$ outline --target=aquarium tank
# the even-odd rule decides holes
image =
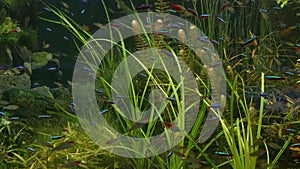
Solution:
[[[294,0],[110,0],[0,0],[0,169],[51,169],[62,168],[95,169],[248,169],[300,169],[300,0]]]

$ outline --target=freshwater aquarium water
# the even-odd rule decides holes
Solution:
[[[7,169],[29,168],[34,169],[79,168],[90,169],[192,169],[196,168],[245,169],[300,169],[300,0],[113,0],[0,0],[0,168]]]

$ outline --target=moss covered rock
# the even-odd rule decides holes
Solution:
[[[10,103],[15,105],[19,105],[20,107],[19,109],[15,111],[16,116],[27,117],[25,118],[31,117],[35,117],[39,115],[40,114],[46,113],[47,110],[53,110],[55,105],[54,100],[51,98],[35,91],[15,89],[14,90],[10,90],[6,91],[7,97]]]

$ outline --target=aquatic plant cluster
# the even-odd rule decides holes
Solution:
[[[112,148],[115,144],[123,148],[118,135],[99,135],[104,137],[95,142],[85,134],[95,131],[99,126],[94,118],[87,121],[89,131],[83,130],[75,114],[78,103],[72,101],[72,94],[68,92],[78,84],[68,81],[67,85],[62,82],[55,81],[56,88],[50,88],[33,81],[29,86],[30,76],[23,76],[38,68],[48,73],[56,73],[55,77],[59,76],[61,53],[50,51],[55,45],[54,41],[43,41],[38,52],[33,52],[37,35],[33,28],[34,23],[29,24],[28,19],[21,23],[15,21],[20,18],[6,12],[18,9],[17,2],[8,0],[0,4],[5,7],[0,18],[0,49],[8,60],[0,63],[10,66],[1,69],[0,79],[23,79],[0,82],[0,168],[150,168],[232,168],[236,169],[273,168],[297,168],[300,164],[300,44],[299,0],[267,0],[263,1],[255,0],[211,0],[172,2],[161,0],[140,2],[115,0],[116,6],[112,7],[104,1],[79,0],[79,9],[73,4],[63,1],[55,2],[43,0],[39,1],[39,21],[52,26],[37,25],[50,34],[58,27],[64,27],[69,33],[59,37],[59,41],[72,43],[79,52],[84,44],[88,44],[94,30],[105,29],[105,22],[111,29],[111,34],[117,34],[125,30],[124,24],[112,22],[120,14],[125,15],[146,12],[166,13],[182,17],[198,27],[207,35],[195,38],[200,44],[214,46],[221,59],[212,65],[204,65],[187,45],[188,34],[182,30],[186,23],[174,23],[165,15],[157,19],[153,25],[141,25],[137,19],[130,22],[131,30],[138,35],[118,42],[106,55],[100,66],[96,67],[89,63],[79,71],[87,72],[93,77],[95,84],[94,94],[100,111],[96,116],[101,116],[117,131],[131,138],[132,145],[137,146],[142,139],[158,135],[163,132],[180,133],[183,127],[175,124],[177,120],[184,121],[179,112],[183,109],[184,92],[180,89],[181,83],[174,80],[169,73],[156,69],[145,69],[133,77],[128,90],[131,103],[137,110],[147,110],[152,104],[163,103],[167,106],[161,110],[152,110],[160,112],[157,119],[143,118],[136,122],[126,119],[116,106],[126,98],[122,95],[111,93],[114,73],[120,63],[135,52],[152,48],[163,49],[163,54],[185,62],[197,80],[198,89],[190,89],[199,96],[199,111],[191,130],[182,137],[179,143],[166,152],[146,158],[127,158],[115,155]],[[223,106],[214,102],[211,91],[220,92],[213,87],[214,79],[209,79],[210,70],[224,66],[227,89],[225,111],[213,118],[208,117],[208,111]],[[199,134],[206,121],[220,121],[218,128],[210,138],[203,143],[199,143]],[[88,16],[92,6],[99,5],[106,16],[104,21],[93,20],[93,15],[91,23],[81,23],[77,19],[81,16]],[[14,63],[16,56],[12,51],[22,52],[21,62]],[[163,97],[153,96],[153,89],[164,90]],[[211,51],[210,47],[202,47],[203,55]],[[178,34],[179,39],[170,39],[171,32]],[[145,32],[147,26],[154,30],[152,34]],[[28,36],[27,28],[33,32],[32,36]],[[98,142],[104,142],[106,146],[99,146]],[[161,138],[169,140],[169,134]],[[8,85],[15,86],[6,91]],[[155,103],[151,102],[151,97],[155,97]],[[98,55],[89,50],[97,59]],[[86,109],[87,115],[92,110]],[[32,4],[32,0],[24,4]],[[288,20],[287,16],[295,19]]]

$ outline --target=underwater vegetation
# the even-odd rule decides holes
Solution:
[[[300,41],[299,1],[273,0],[258,1],[252,0],[233,0],[169,1],[161,0],[136,2],[116,0],[112,3],[96,0],[64,1],[12,1],[1,1],[0,34],[1,61],[0,86],[0,168],[120,168],[166,168],[170,169],[193,168],[232,168],[236,169],[273,168],[298,168],[300,161]],[[118,43],[112,43],[113,38],[106,40],[114,45],[106,54],[100,66],[96,67],[94,62],[89,62],[78,71],[86,72],[93,78],[94,86],[92,95],[97,101],[90,101],[88,97],[84,101],[96,102],[100,111],[96,115],[103,117],[113,129],[130,138],[131,147],[127,148],[133,150],[145,138],[150,138],[164,132],[160,140],[169,140],[169,135],[181,133],[184,126],[185,117],[179,113],[185,110],[184,100],[196,93],[198,106],[191,130],[166,152],[144,158],[131,158],[115,155],[113,147],[126,147],[119,143],[123,136],[112,134],[112,130],[101,127],[96,118],[86,119],[84,127],[75,113],[80,110],[79,103],[75,102],[71,90],[76,88],[76,82],[87,80],[73,78],[73,81],[62,82],[64,64],[59,62],[64,56],[73,61],[77,58],[63,55],[56,50],[65,43],[69,43],[87,59],[90,53],[98,64],[100,55],[85,46],[92,40],[94,31],[108,28],[110,33],[122,38],[122,32],[129,30],[137,34]],[[133,55],[139,56],[139,51],[155,48],[162,50],[149,60],[158,60],[159,56],[165,55],[186,64],[196,80],[197,87],[186,90],[182,89],[183,82],[171,76],[171,71],[151,68],[138,72],[127,85],[128,97],[120,93],[114,93],[113,82],[120,82],[120,88],[126,88],[121,77],[114,79],[114,73],[123,60]],[[204,32],[205,36],[193,37],[184,31],[185,23],[173,22],[166,14],[154,19],[153,25],[141,24],[141,20],[147,24],[147,19],[134,20],[125,24],[112,21],[120,16],[151,11],[175,15],[191,22]],[[196,57],[196,53],[187,44],[193,38],[203,46],[200,50],[202,55],[208,55],[212,50],[211,45],[221,57],[208,66]],[[154,115],[131,117],[135,120],[127,119],[117,106],[124,103],[126,99],[139,111],[150,110],[158,114]],[[214,99],[212,91],[222,94],[213,84],[219,83],[218,78],[209,78],[213,70],[224,68],[224,77],[227,86],[226,95]],[[221,121],[213,135],[203,143],[199,143],[200,132],[206,121]],[[34,6],[35,12],[27,17],[39,18],[39,24],[26,22],[25,13]],[[44,77],[55,86],[49,86],[35,81],[32,72]],[[217,112],[215,117],[209,118],[208,112],[224,106],[224,113]],[[53,38],[45,39],[42,35],[38,34],[38,30],[54,37],[54,33],[63,33]],[[93,7],[101,12],[102,21],[93,11]],[[93,113],[92,108],[87,106],[85,110],[87,116]],[[99,134],[99,140],[91,139],[91,134]],[[178,34],[178,40],[170,37],[172,33]],[[160,104],[166,105],[161,109],[152,106]],[[86,85],[83,89],[89,90],[92,85]],[[145,31],[149,28],[154,32],[150,34]],[[90,17],[89,22],[81,20]],[[130,109],[129,104],[125,104],[125,108]],[[37,38],[41,41],[39,49]],[[68,31],[56,31],[62,28]],[[17,10],[25,8],[24,12]],[[98,146],[101,141],[104,145]]]

